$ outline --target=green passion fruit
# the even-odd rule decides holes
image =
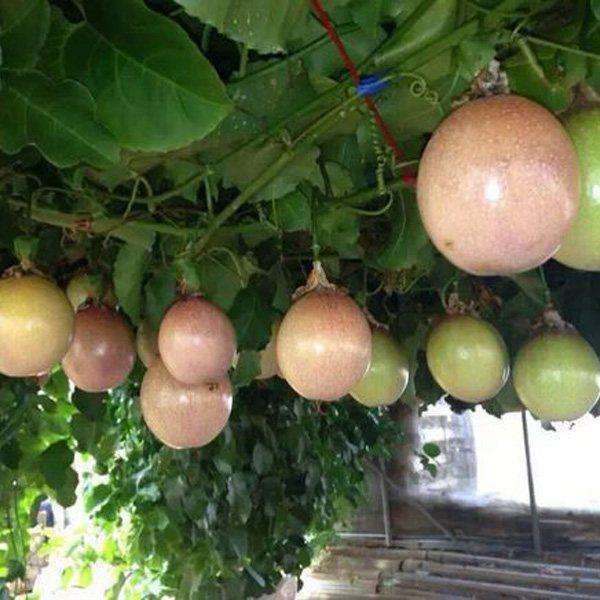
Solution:
[[[568,117],[565,122],[565,127],[575,146],[579,158],[581,185],[580,204],[578,215],[562,243],[558,252],[554,255],[555,259],[572,268],[593,271],[600,271],[600,107],[583,110]]]
[[[339,290],[328,288],[318,288],[305,294],[293,303],[282,321],[277,338],[276,346],[277,362],[283,376],[296,392],[307,399],[329,401],[335,400],[347,394],[365,374],[371,360],[371,332],[366,317],[352,298]]]
[[[61,360],[69,348],[73,336],[74,326],[74,312],[65,294],[54,283],[36,275],[10,277],[0,281],[0,373],[14,377],[36,376],[44,373]]]
[[[140,397],[142,415],[148,427],[161,442],[175,449],[198,447],[204,446],[217,437],[227,423],[232,409],[232,397],[231,384],[227,374],[215,382],[187,385],[175,380],[161,360],[156,360],[147,371],[142,382]]]
[[[388,333],[376,329],[372,334],[372,352],[370,366],[363,377],[350,391],[350,395],[361,404],[372,407],[389,405],[397,401],[404,392],[407,386],[409,378],[409,364],[406,352]]]
[[[470,273],[478,275],[505,275],[521,272],[538,266],[555,254],[576,216],[579,203],[579,176],[576,152],[570,139],[558,120],[543,107],[522,97],[507,95],[474,100],[454,111],[438,128],[427,145],[420,162],[417,186],[417,199],[423,223],[433,243],[453,264]]]
[[[135,356],[133,333],[120,314],[110,308],[92,305],[81,309],[75,315],[75,333],[72,344],[62,362],[64,372],[77,387],[88,392],[100,392],[114,388],[123,382],[133,367]]]
[[[91,300],[98,300],[101,293],[101,280],[100,276],[81,273],[74,276],[69,282],[66,289],[67,296],[74,310],[78,310],[82,305]]]
[[[136,348],[138,356],[146,368],[149,368],[160,356],[158,345],[158,333],[151,325],[148,321],[144,320],[139,325],[136,336]]]
[[[529,341],[520,349],[515,360],[513,372],[514,386],[521,401],[532,413],[542,421],[572,421],[585,415],[597,402],[600,395],[600,362],[595,352],[588,342],[575,331],[551,331],[540,334]]]
[[[426,349],[427,362],[431,373],[436,381],[447,393],[465,402],[477,403],[495,396],[505,386],[509,373],[509,361],[506,346],[498,331],[489,323],[478,318],[466,315],[452,315],[444,318],[434,327],[429,336]]]

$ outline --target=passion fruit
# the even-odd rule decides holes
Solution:
[[[208,381],[219,381],[226,374],[232,363],[236,350],[236,336],[232,323],[221,309],[206,299],[196,296],[190,296],[177,301],[167,312],[160,326],[158,340],[160,356],[169,372],[180,382],[192,385]]]
[[[260,372],[256,379],[266,379],[271,378],[280,374],[276,353],[276,340],[281,321],[279,318],[273,325],[272,330],[271,337],[265,348],[260,353]]]
[[[232,396],[230,380],[226,375],[216,382],[187,385],[175,380],[161,360],[157,360],[147,371],[142,382],[140,397],[142,414],[148,427],[159,440],[170,447],[178,449],[204,446],[218,436],[228,421],[232,406]]]
[[[149,368],[160,356],[158,345],[158,333],[151,325],[148,321],[144,320],[140,324],[137,331],[136,340],[136,348],[138,356],[146,368]]]
[[[74,276],[69,282],[66,289],[67,296],[74,310],[77,310],[83,305],[91,300],[95,301],[100,297],[101,291],[101,282],[99,277],[93,275],[81,273]]]
[[[380,329],[372,332],[372,352],[370,366],[363,377],[350,391],[351,396],[360,403],[366,406],[372,407],[390,405],[397,401],[405,391],[409,380],[409,361],[405,350],[388,334]]]
[[[579,176],[576,152],[568,136],[557,119],[543,107],[522,97],[507,95],[475,100],[464,105],[451,114],[437,129],[427,146],[420,162],[417,186],[418,203],[423,223],[433,243],[453,264],[470,273],[478,275],[507,275],[533,269],[555,254],[576,216],[579,202]]]
[[[600,108],[591,108],[576,113],[567,118],[565,122],[565,127],[575,146],[579,160],[581,182],[580,205],[578,215],[554,257],[558,261],[572,268],[593,271],[600,271]]]
[[[427,362],[432,375],[439,385],[449,394],[465,402],[477,403],[495,396],[505,386],[509,373],[509,361],[506,346],[498,331],[488,322],[468,315],[453,315],[443,318],[432,330],[427,341],[426,354]]]
[[[328,288],[318,288],[307,293],[294,302],[282,321],[277,338],[276,347],[277,362],[284,378],[297,393],[308,399],[330,401],[344,396],[364,375],[371,360],[371,332],[368,322],[358,305],[346,293]]]
[[[74,326],[74,312],[65,294],[54,283],[36,275],[11,276],[0,281],[0,373],[14,377],[36,376],[44,373],[61,360],[69,348],[73,336]]]
[[[574,330],[544,332],[528,341],[519,351],[515,360],[513,373],[514,385],[521,402],[537,417],[543,421],[572,421],[585,415],[596,403],[600,395],[600,362],[595,352],[588,342]]]
[[[132,369],[135,358],[135,349],[133,333],[120,314],[110,308],[92,305],[81,309],[75,315],[75,333],[72,345],[62,361],[63,370],[76,387],[88,392],[99,392],[111,389],[121,384]]]

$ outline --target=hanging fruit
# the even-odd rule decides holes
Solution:
[[[507,95],[474,100],[456,110],[440,125],[429,142],[420,162],[417,190],[418,202],[424,226],[438,250],[459,268],[476,275],[508,275],[537,267],[555,254],[576,216],[579,203],[579,176],[577,158],[572,142],[556,118],[543,107],[522,97]]]

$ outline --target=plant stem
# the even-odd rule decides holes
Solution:
[[[247,67],[248,61],[248,53],[249,53],[247,45],[241,42],[239,46],[240,50],[240,54],[239,77],[244,78],[246,74]]]
[[[256,178],[228,205],[218,214],[210,224],[203,235],[197,243],[195,249],[197,253],[201,253],[206,247],[210,239],[221,226],[259,191],[269,183],[287,166],[297,157],[300,152],[308,147],[321,135],[345,117],[347,108],[361,101],[359,96],[351,96],[317,120],[302,133],[290,146],[284,150],[277,160],[268,167]]]
[[[529,35],[524,36],[531,44],[543,46],[566,52],[588,58],[596,61],[600,61],[600,55],[598,54],[576,48],[566,46],[547,40]]]

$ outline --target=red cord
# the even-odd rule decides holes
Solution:
[[[321,0],[311,0],[311,4],[312,8],[328,35],[331,41],[336,47],[345,66],[354,84],[358,85],[360,81],[360,75],[355,64],[349,55],[341,38],[338,34],[326,11],[323,6]],[[386,123],[383,119],[371,95],[365,94],[363,97],[366,105],[373,115],[375,122],[388,146],[392,149],[394,156],[397,161],[401,160],[403,155]],[[415,186],[415,175],[411,173],[402,176],[402,178],[407,185]]]

